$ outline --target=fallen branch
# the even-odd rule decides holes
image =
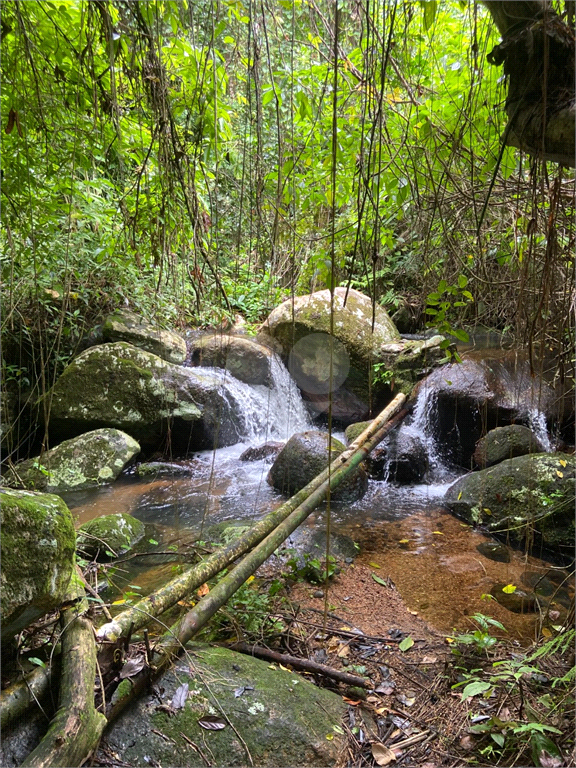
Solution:
[[[263,518],[248,531],[233,541],[225,548],[216,552],[202,562],[172,580],[155,592],[121,613],[97,631],[97,640],[113,642],[127,634],[131,630],[135,632],[176,604],[192,591],[220,572],[259,543],[266,537],[338,469],[343,465],[370,440],[372,448],[384,437],[385,431],[372,446],[373,438],[386,425],[389,431],[405,413],[398,414],[393,422],[390,421],[407,399],[400,393],[370,424],[345,451],[340,454],[328,467],[306,486],[286,502]]]
[[[276,662],[285,666],[289,665],[296,669],[322,675],[350,686],[355,686],[367,689],[373,688],[372,682],[365,678],[335,669],[326,665],[303,659],[290,655],[281,653],[259,646],[253,645],[243,642],[240,642],[227,646],[232,650],[245,654]]]
[[[63,768],[80,765],[97,745],[107,719],[96,711],[94,704],[94,684],[96,669],[96,646],[92,624],[85,616],[88,606],[83,586],[77,575],[73,574],[67,602],[73,601],[73,605],[61,612],[62,637],[62,668],[58,709],[45,736],[37,747],[27,757],[22,766],[38,768]]]
[[[283,542],[314,510],[326,497],[329,491],[335,489],[361,462],[396,423],[383,420],[384,412],[378,417],[379,427],[374,429],[374,421],[358,440],[369,434],[363,445],[351,453],[349,448],[344,464],[334,469],[332,463],[327,471],[328,478],[315,488],[302,503],[287,516],[274,530],[204,597],[163,635],[154,652],[153,664],[155,669],[154,676],[159,676],[186,644],[228,600],[260,565],[264,563]],[[122,693],[113,704],[108,714],[109,721],[113,720],[144,688],[149,682],[151,671],[147,669],[131,679],[132,688]],[[406,398],[400,393],[385,411],[387,420],[403,404]]]
[[[48,694],[53,678],[58,676],[54,671],[52,665],[45,668],[37,667],[21,679],[4,689],[0,695],[0,730],[4,732],[21,717],[34,702],[41,707],[40,703]],[[59,656],[54,662],[59,661]]]

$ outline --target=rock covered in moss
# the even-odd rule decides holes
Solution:
[[[79,490],[113,482],[140,450],[140,446],[133,438],[120,430],[104,428],[92,431],[66,441],[38,457],[20,463],[6,473],[5,481],[8,485],[33,490],[61,493],[73,490]]]
[[[118,310],[104,320],[102,331],[102,335],[105,342],[116,342],[123,341],[156,355],[171,363],[180,364],[185,361],[187,353],[186,343],[177,333],[157,328],[138,315],[127,310]]]
[[[143,538],[145,531],[145,523],[126,513],[116,513],[99,517],[82,524],[78,530],[77,543],[77,549],[85,557],[92,558],[101,556],[110,557],[105,553],[109,552],[114,556],[124,554]]]
[[[361,421],[349,425],[345,430],[345,434],[346,440],[348,445],[351,445],[362,432],[370,425],[371,421]]]
[[[195,471],[193,465],[173,462],[152,461],[154,462],[143,462],[139,464],[136,470],[137,476],[145,478],[162,476],[177,477],[183,477],[192,475]]]
[[[100,427],[113,427],[123,430],[142,443],[156,446],[169,432],[172,446],[194,447],[231,445],[239,441],[242,405],[226,388],[226,383],[214,373],[198,368],[192,369],[170,364],[159,357],[125,342],[95,346],[80,354],[63,372],[47,396],[51,403],[49,428],[51,437],[64,438]]]
[[[9,639],[41,616],[59,606],[65,593],[75,566],[75,532],[72,516],[67,506],[58,496],[14,489],[0,489],[1,551],[1,569],[0,580],[1,588],[2,640]]]
[[[286,361],[291,356],[288,366],[299,387],[314,396],[316,400],[328,392],[327,386],[333,390],[344,389],[359,398],[365,406],[354,411],[362,413],[368,410],[370,369],[382,344],[400,340],[399,333],[383,307],[375,306],[374,327],[372,323],[373,309],[370,298],[357,291],[337,287],[334,292],[334,320],[331,324],[331,298],[329,289],[287,300],[274,309],[260,329],[260,336],[265,339],[272,337],[279,345]],[[329,369],[325,361],[332,357],[332,387],[327,377]],[[331,342],[331,332],[336,343]]]
[[[273,464],[268,475],[268,482],[277,490],[287,495],[292,495],[304,487],[326,468],[345,448],[341,442],[332,437],[329,451],[329,434],[319,431],[312,430],[293,435],[280,452]],[[359,467],[332,492],[332,500],[352,502],[362,497],[367,489],[367,476],[363,467]]]
[[[477,466],[484,468],[492,466],[506,459],[528,454],[543,452],[544,448],[541,442],[529,428],[523,425],[513,424],[493,429],[477,442],[473,458]]]
[[[139,698],[112,726],[105,737],[106,746],[132,765],[185,765],[191,768],[203,768],[206,764],[191,742],[201,745],[202,752],[210,754],[211,765],[220,766],[253,766],[271,768],[286,766],[336,766],[342,747],[341,720],[345,710],[341,697],[325,689],[318,688],[294,672],[270,667],[266,662],[222,648],[190,642],[187,646],[194,665],[181,663],[163,676],[159,686],[163,704],[170,705],[178,688],[188,685],[182,707],[175,707],[172,715],[159,708],[156,694]],[[198,723],[203,716],[219,717],[224,726],[221,730],[204,730]]]
[[[531,454],[505,460],[495,466],[479,471],[470,473],[458,479],[446,492],[444,503],[451,511],[472,523],[480,524],[493,531],[508,531],[512,538],[521,540],[535,531],[540,534],[545,545],[554,549],[573,551],[576,457],[556,452],[555,454]]]
[[[224,334],[208,334],[191,342],[192,363],[196,365],[223,368],[240,381],[250,384],[271,386],[273,382],[272,377],[272,362],[274,354],[270,349],[244,337]]]

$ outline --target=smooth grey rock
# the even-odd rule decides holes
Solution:
[[[143,318],[128,310],[120,309],[107,317],[103,324],[102,333],[104,342],[116,342],[123,341],[156,355],[171,363],[180,364],[185,361],[187,353],[186,343],[177,333],[155,327]]]

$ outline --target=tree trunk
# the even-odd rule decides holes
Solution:
[[[483,4],[487,7],[503,39],[488,55],[488,61],[495,65],[504,64],[504,72],[509,82],[506,103],[508,122],[503,138],[505,144],[518,148],[540,159],[555,162],[572,167],[576,165],[575,130],[576,126],[575,91],[574,81],[575,41],[574,32],[558,17],[547,0],[483,0]]]
[[[40,768],[63,768],[80,765],[97,745],[106,723],[104,715],[96,711],[94,704],[94,685],[96,670],[96,648],[93,626],[85,616],[88,606],[79,577],[74,577],[73,589],[68,598],[72,600],[80,600],[61,613],[62,639],[62,672],[60,684],[59,707],[47,733],[38,746],[27,757],[22,766]]]

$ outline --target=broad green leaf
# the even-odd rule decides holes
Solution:
[[[462,692],[462,700],[472,697],[476,696],[485,692],[492,688],[492,685],[486,681],[476,680],[466,685]]]
[[[402,640],[399,644],[398,647],[400,651],[405,652],[411,648],[414,644],[414,640],[410,637],[412,636],[408,636]]]

